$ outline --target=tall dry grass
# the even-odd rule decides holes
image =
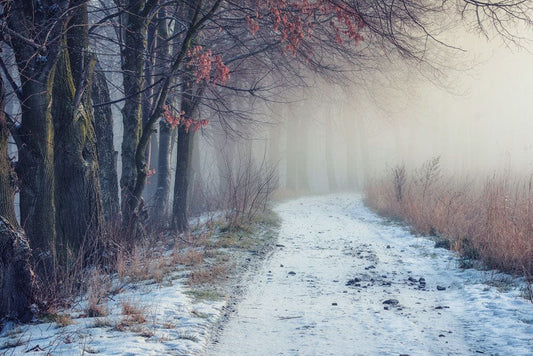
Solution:
[[[533,177],[526,179],[512,178],[507,175],[499,177],[495,175],[482,181],[446,177],[441,173],[439,158],[427,162],[415,172],[409,172],[402,166],[394,168],[387,177],[366,186],[366,204],[382,215],[405,222],[418,234],[438,236],[447,245],[467,258],[479,260],[489,267],[529,277],[533,276]]]

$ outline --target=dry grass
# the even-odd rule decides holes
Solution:
[[[195,285],[212,284],[218,280],[224,279],[228,276],[229,270],[229,266],[226,264],[215,264],[208,267],[202,267],[192,272],[189,276],[188,281],[189,285]]]
[[[146,316],[147,312],[146,307],[141,306],[139,303],[132,300],[123,300],[122,303],[122,313],[125,317],[124,321],[129,325],[136,324],[141,324],[146,322]]]
[[[87,293],[88,297],[88,305],[85,310],[85,314],[89,317],[101,317],[106,316],[109,314],[107,302],[107,298],[110,289],[109,285],[105,279],[105,275],[101,271],[97,270],[93,270],[89,276]]]
[[[179,253],[176,253],[173,259],[173,262],[179,264],[187,266],[198,266],[204,262],[204,251],[196,249],[191,248]]]
[[[512,179],[508,177],[492,177],[481,183],[464,180],[460,182],[454,179],[446,179],[440,174],[439,163],[437,159],[428,162],[419,170],[410,175],[401,167],[394,169],[391,176],[366,187],[366,203],[380,214],[408,223],[415,233],[438,236],[446,241],[450,247],[467,258],[480,260],[489,267],[529,277],[533,276],[533,178],[526,180]]]

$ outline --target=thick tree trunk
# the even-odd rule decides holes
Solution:
[[[105,220],[108,223],[118,220],[120,213],[118,187],[117,164],[117,158],[118,152],[114,150],[113,137],[113,117],[110,105],[98,105],[94,109],[95,130],[98,154],[99,175],[102,194],[102,202]],[[104,72],[100,69],[98,63],[91,88],[91,94],[94,104],[98,104],[107,103],[111,101],[106,79]]]
[[[159,124],[159,148],[157,172],[157,187],[154,196],[151,217],[153,223],[163,227],[167,226],[167,221],[169,214],[169,202],[171,182],[171,152],[172,154],[171,142],[174,130],[168,122],[162,120]]]
[[[56,222],[58,257],[60,254],[63,260],[72,251],[76,257],[78,252],[84,249],[85,254],[97,246],[103,225],[103,217],[102,200],[99,180],[97,152],[90,97],[87,91],[79,104],[75,103],[76,91],[69,53],[65,50],[56,66],[56,80],[54,84],[53,93],[54,99],[52,109],[53,114],[55,143],[54,148]],[[85,71],[91,71],[87,60]],[[84,75],[90,78],[91,74],[86,72]]]
[[[27,81],[22,87],[24,98],[21,103],[22,113],[22,119],[20,129],[20,137],[24,141],[19,150],[19,158],[16,168],[17,174],[21,182],[20,201],[20,210],[21,224],[27,235],[34,252],[41,257],[45,257],[49,253],[55,255],[55,214],[54,191],[53,155],[53,129],[50,109],[51,103],[53,73],[41,80]]]
[[[30,266],[31,252],[28,242],[22,230],[12,225],[5,217],[0,216],[0,318],[12,318],[23,321],[30,321],[37,311],[33,304],[35,300],[35,276]]]
[[[31,320],[36,310],[32,306],[34,299],[35,279],[30,263],[31,253],[28,242],[16,219],[14,204],[16,177],[12,164],[8,156],[8,147],[9,131],[4,112],[5,104],[5,91],[1,77],[0,79],[0,319],[7,318],[12,318],[24,321]]]
[[[56,16],[66,12],[67,1],[58,2],[40,1],[41,6],[37,6],[33,1],[22,1],[10,7],[10,14],[7,18],[9,28],[23,37],[12,36],[11,40],[21,80],[21,89],[18,94],[21,105],[21,122],[19,131],[21,142],[16,170],[21,183],[20,202],[21,224],[24,228],[32,246],[35,256],[48,261],[54,256],[55,234],[55,221],[53,155],[53,127],[51,115],[52,86],[54,78],[54,67],[62,46],[61,38],[68,16]],[[32,39],[33,43],[44,44],[46,49],[45,53],[22,38]],[[42,7],[52,9],[52,4],[55,11],[42,11]]]

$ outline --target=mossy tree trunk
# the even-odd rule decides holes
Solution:
[[[22,36],[11,36],[11,43],[16,59],[21,85],[17,93],[21,106],[21,119],[18,137],[20,137],[19,158],[16,169],[20,182],[20,211],[21,223],[28,237],[35,256],[50,263],[55,253],[55,241],[54,164],[53,149],[54,139],[51,113],[52,91],[55,64],[62,48],[61,35],[68,17],[60,15],[65,13],[68,2],[53,2],[49,0],[41,0],[38,5],[36,1],[23,1],[9,8],[10,12],[7,20],[10,30]],[[55,11],[40,11],[41,8],[51,8],[55,7]],[[42,265],[50,267],[49,263]],[[24,38],[33,40],[28,42]]]
[[[87,18],[87,3],[83,0],[77,0],[72,3],[73,15],[69,23],[69,29],[67,33],[67,46],[56,65],[56,78],[53,88],[53,101],[52,108],[54,128],[54,162],[55,184],[56,227],[58,255],[64,261],[70,251],[76,257],[80,251],[87,253],[98,245],[103,225],[102,199],[99,180],[99,173],[94,122],[90,92],[91,82],[96,62],[95,58],[89,54],[88,47]]]
[[[14,205],[15,187],[17,179],[8,153],[9,125],[4,114],[5,104],[5,90],[1,76],[0,78],[0,319],[9,318],[25,321],[31,320],[36,310],[32,306],[35,295],[35,278],[30,264],[31,254],[28,242],[24,233],[17,222]]]

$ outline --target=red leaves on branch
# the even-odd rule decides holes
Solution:
[[[190,127],[192,127],[196,133],[201,127],[205,127],[209,124],[209,120],[204,119],[202,120],[197,120],[190,118],[186,118],[184,115],[184,111],[182,111],[176,116],[173,115],[171,109],[168,105],[164,105],[163,119],[168,122],[172,127],[176,127],[182,124],[188,134]]]
[[[190,68],[194,68],[195,74],[195,79],[196,83],[200,83],[203,80],[214,85],[218,82],[223,85],[230,79],[230,73],[228,67],[224,64],[220,55],[213,55],[211,50],[204,50],[202,46],[197,46],[187,52],[190,59],[188,66]]]
[[[311,40],[315,34],[316,27],[328,23],[333,30],[336,42],[340,45],[347,39],[353,40],[356,45],[365,38],[361,35],[361,31],[365,26],[363,22],[356,12],[343,2],[334,2],[330,0],[266,0],[258,3],[253,2],[260,8],[253,18],[248,16],[246,19],[252,36],[260,29],[257,20],[266,18],[270,19],[272,26],[272,30],[277,33],[280,39],[285,45],[285,49],[296,55],[302,44],[306,36]]]

